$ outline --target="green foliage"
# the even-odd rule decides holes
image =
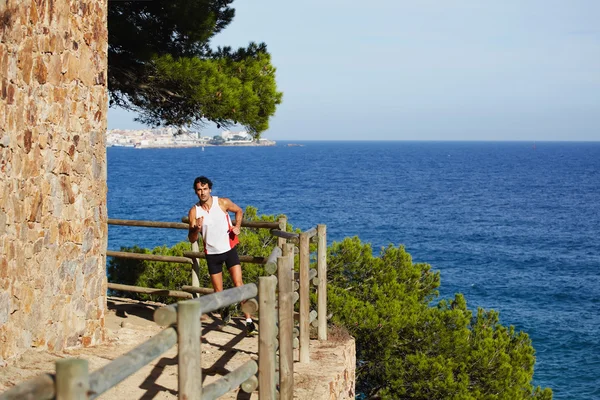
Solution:
[[[411,257],[402,246],[382,248],[379,255],[374,255],[371,246],[354,237],[329,245],[327,259],[329,312],[333,313],[332,323],[346,327],[356,340],[357,362],[357,392],[369,398],[394,399],[528,399],[549,400],[553,398],[551,389],[534,388],[531,383],[535,360],[533,347],[527,334],[500,324],[498,312],[478,309],[475,315],[468,309],[464,296],[457,294],[453,300],[442,300],[437,303],[440,273],[431,271],[431,267],[424,263],[413,263]],[[114,282],[175,289],[191,281],[189,266],[113,259],[109,265],[110,280]],[[239,254],[267,257],[278,241],[265,229],[258,230],[243,228],[240,237]],[[264,272],[261,265],[243,264],[244,282],[256,282]],[[182,243],[172,248],[155,248],[152,253],[179,255],[189,248],[189,243]],[[243,218],[250,220],[277,221],[275,216],[258,216],[256,208],[248,207]],[[210,287],[206,268],[202,261],[201,286]],[[226,287],[232,287],[228,274],[224,273]],[[135,252],[149,252],[134,247]],[[292,231],[292,226],[288,225],[287,230]]]
[[[167,125],[180,126],[201,125],[208,121],[227,126],[239,123],[256,136],[268,128],[269,117],[275,114],[276,105],[281,104],[282,94],[276,90],[275,71],[264,43],[258,44],[250,43],[247,47],[233,51],[228,47],[213,50],[209,47],[210,39],[232,21],[235,11],[229,7],[233,0],[174,0],[169,2],[149,1],[109,1],[108,14],[109,37],[108,60],[108,80],[111,104],[140,112],[139,120],[150,125]]]
[[[108,262],[107,272],[109,282],[145,287],[161,289],[179,290],[181,286],[191,284],[191,265],[156,261],[146,261],[116,258],[111,258]],[[183,252],[192,250],[189,242],[182,242],[170,248],[164,246],[156,247],[152,251],[135,246],[131,248],[122,247],[121,251],[145,254],[152,254],[174,256],[183,256]],[[142,300],[148,300],[169,303],[173,303],[180,300],[166,296],[114,291],[115,295]],[[206,264],[200,262],[200,287],[211,287]]]
[[[515,332],[514,327],[507,328],[498,323],[498,312],[479,309],[474,318],[469,310],[464,297],[459,294],[450,302],[443,300],[434,308],[430,303],[437,298],[440,281],[439,272],[432,272],[429,265],[420,263],[415,264],[403,247],[390,246],[382,250],[380,256],[374,256],[370,245],[361,243],[356,236],[331,245],[328,250],[328,291],[329,309],[333,314],[333,322],[347,327],[356,340],[357,360],[357,392],[367,396],[387,399],[552,399],[551,389],[532,388],[531,382],[535,357],[528,334]]]

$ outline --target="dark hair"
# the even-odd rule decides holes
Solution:
[[[200,176],[196,178],[195,178],[193,186],[194,192],[196,189],[196,187],[197,183],[201,183],[203,185],[208,185],[209,189],[212,189],[212,181],[206,177],[204,176]]]

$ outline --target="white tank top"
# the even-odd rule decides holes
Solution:
[[[196,218],[204,217],[201,229],[203,240],[205,254],[222,254],[232,249],[239,241],[237,236],[231,231],[232,225],[230,217],[228,213],[223,211],[219,205],[217,196],[212,196],[212,204],[210,210],[206,211],[200,206],[196,204]]]

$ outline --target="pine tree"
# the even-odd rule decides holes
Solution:
[[[210,121],[225,127],[235,124],[241,124],[257,138],[268,126],[269,118],[274,115],[276,107],[282,101],[282,93],[277,91],[274,68],[265,44],[250,43],[247,48],[241,48],[235,51],[228,47],[213,50],[210,46],[210,39],[228,25],[234,17],[234,9],[229,7],[233,0],[175,0],[171,1],[109,1],[108,13],[109,42],[108,53],[108,81],[111,106],[118,106],[140,113],[138,120],[150,125],[201,126]]]

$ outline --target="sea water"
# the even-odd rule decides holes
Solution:
[[[536,351],[534,384],[552,388],[556,399],[600,399],[600,143],[530,142],[297,142],[295,147],[282,142],[273,147],[219,147],[176,149],[108,148],[108,216],[112,218],[179,222],[197,200],[192,187],[195,176],[205,175],[214,181],[213,195],[228,197],[243,208],[250,205],[258,208],[259,214],[286,214],[290,223],[302,230],[326,223],[329,243],[354,235],[373,246],[375,252],[386,245],[404,245],[416,262],[425,262],[441,272],[440,298],[448,298],[463,292],[471,309],[482,307],[499,311],[501,323],[529,333]],[[109,249],[117,250],[122,246],[169,246],[186,239],[187,231],[109,226]]]

